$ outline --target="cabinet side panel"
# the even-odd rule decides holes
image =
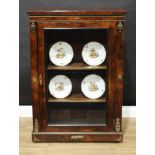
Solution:
[[[116,77],[115,70],[116,66],[115,62],[116,56],[116,50],[115,52],[116,46],[116,39],[117,41],[116,35],[117,33],[115,29],[116,29],[115,26],[116,26],[116,22],[113,22],[113,23],[109,29],[109,39],[108,37],[109,42],[108,53],[109,51],[108,60],[109,60],[108,63],[108,125],[111,129],[112,131],[113,129],[113,116],[114,112],[115,98],[115,88],[116,90],[115,83],[115,75]]]
[[[38,62],[39,66],[38,66],[39,82],[39,96],[40,112],[40,130],[43,131],[47,128],[47,118],[46,101],[46,95],[45,80],[46,76],[45,78],[45,59],[44,42],[44,29],[39,29],[40,27],[40,23],[38,23]]]
[[[123,95],[123,84],[124,68],[124,33],[123,22],[119,22],[118,24],[117,22],[117,38],[116,55],[116,86],[115,103],[115,128],[116,132],[121,132],[122,113],[122,109]],[[122,25],[120,28],[119,25]]]
[[[31,22],[29,23],[30,29],[30,47],[31,63],[31,76],[32,88],[32,92],[33,106],[32,104],[33,108],[33,125],[35,121],[36,120],[38,124],[39,118],[39,113],[38,96],[38,60],[37,56],[38,58],[37,47],[37,24],[33,22]],[[38,130],[38,126],[37,128],[32,129],[34,130]]]

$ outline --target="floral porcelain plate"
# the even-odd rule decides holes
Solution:
[[[71,93],[72,89],[72,85],[71,81],[67,76],[63,75],[58,75],[54,76],[50,81],[49,86],[49,91],[52,96],[56,98],[64,98],[66,97]]]
[[[50,49],[49,53],[49,57],[52,63],[57,66],[63,66],[67,65],[72,61],[73,55],[73,50],[70,44],[66,42],[60,41],[58,42],[55,43],[55,45],[54,43]]]
[[[92,74],[87,76],[82,80],[81,85],[81,89],[84,95],[89,98],[94,99],[100,98],[104,93],[105,91],[105,82],[100,76],[95,74]]]
[[[82,53],[82,57],[85,63],[89,64],[87,65],[96,66],[100,65],[105,61],[106,55],[106,51],[104,47],[101,43],[97,42],[90,42],[86,44],[83,48]]]

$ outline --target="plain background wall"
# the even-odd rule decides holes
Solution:
[[[57,0],[59,1],[53,0],[19,0],[19,23],[20,21],[19,30],[19,64],[20,62],[19,71],[19,84],[20,84],[19,88],[20,92],[19,97],[20,95],[20,99],[19,101],[20,105],[32,105],[31,90],[30,68],[30,58],[29,39],[28,18],[26,13],[28,9],[37,8],[41,8],[60,7],[78,7],[83,8],[88,7],[93,8],[91,7],[96,7],[101,8],[99,7],[116,8],[122,8],[127,10],[128,14],[126,15],[125,30],[125,69],[124,90],[124,101],[123,105],[136,105],[136,0]]]

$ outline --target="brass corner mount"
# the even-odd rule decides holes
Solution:
[[[122,21],[119,21],[117,25],[118,32],[122,32],[123,28],[123,24]]]
[[[36,29],[36,25],[33,21],[30,26],[31,31],[34,32]]]
[[[38,132],[39,130],[38,118],[37,120],[35,117],[34,122],[34,132]]]
[[[120,132],[121,131],[121,127],[120,118],[117,117],[115,121],[115,130],[116,132]]]

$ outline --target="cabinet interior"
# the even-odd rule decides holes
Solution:
[[[46,101],[47,115],[48,125],[50,126],[59,125],[57,126],[72,125],[85,126],[89,125],[93,126],[98,125],[104,126],[106,123],[106,112],[108,107],[107,104],[107,91],[98,99],[90,99],[84,96],[81,90],[81,82],[87,75],[94,74],[100,75],[106,82],[106,89],[107,87],[107,72],[108,50],[108,29],[44,29],[44,34],[45,59],[46,65],[45,64],[46,75]],[[66,66],[59,67],[52,64],[49,58],[49,51],[52,45],[59,41],[63,41],[67,42],[71,45],[73,49],[74,55],[72,62]],[[85,63],[82,58],[82,50],[85,44],[92,41],[99,42],[105,47],[107,53],[106,60],[101,65],[97,66],[90,66]],[[48,87],[50,79],[57,75],[65,75],[71,79],[72,83],[72,91],[70,95],[64,99],[57,99],[52,96],[49,92]]]

